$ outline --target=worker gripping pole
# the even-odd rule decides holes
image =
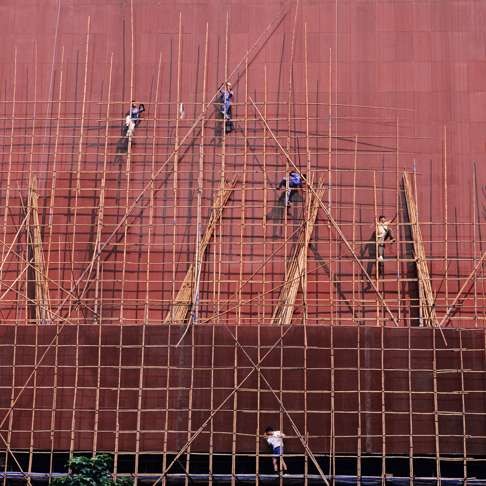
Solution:
[[[427,264],[426,259],[422,235],[418,220],[416,203],[409,178],[407,172],[404,172],[402,178],[409,219],[411,227],[415,260],[419,282],[419,295],[422,320],[421,325],[434,326],[438,324],[435,306],[435,301],[432,288],[429,271]]]
[[[266,121],[261,112],[251,97],[249,98],[262,122],[276,143],[280,150],[295,170],[299,174],[306,185],[317,199],[321,208],[322,208],[332,226],[347,248],[369,282],[376,293],[381,303],[385,310],[389,315],[393,322],[398,327],[399,325],[396,318],[385,301],[379,290],[373,281],[349,242],[339,226],[332,216],[328,207],[323,202],[317,192],[298,168],[288,153],[283,147]]]
[[[193,307],[194,291],[194,285],[199,276],[195,274],[196,266],[191,264],[187,272],[170,310],[164,322],[172,324],[181,324],[185,322],[188,314]],[[230,182],[226,182],[220,189],[214,200],[212,212],[210,217],[204,234],[200,241],[199,250],[199,263],[198,268],[201,267],[205,252],[213,234],[215,226],[221,218],[223,210],[233,191],[236,184],[236,177]],[[187,328],[183,336],[180,341],[182,340],[187,331]]]

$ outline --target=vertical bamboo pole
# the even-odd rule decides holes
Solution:
[[[385,325],[382,325],[380,331],[380,340],[381,380],[381,468],[382,472],[381,475],[382,485],[385,486],[386,476],[386,463],[387,449],[386,438],[387,434],[386,429],[386,413],[385,390],[385,346],[384,339]]]
[[[211,359],[210,382],[210,413],[214,412],[214,401],[215,403],[214,395],[215,379],[214,375],[214,371],[216,366],[215,357],[216,344],[215,343],[215,330],[216,326],[212,324],[211,329]],[[209,482],[209,486],[213,486],[213,470],[214,460],[213,456],[214,452],[214,423],[212,418],[209,424],[209,462],[208,466]]]
[[[127,267],[127,243],[129,223],[127,218],[126,218],[123,225],[123,245],[122,260],[121,264],[122,268],[121,272],[120,313],[120,324],[125,323],[125,294]],[[128,138],[128,144],[127,159],[125,167],[125,177],[126,181],[125,194],[125,213],[126,215],[130,206],[131,173],[132,151],[133,135]],[[130,71],[130,108],[131,106],[131,101],[134,97],[134,20],[133,0],[130,0],[130,34],[131,38]],[[118,461],[115,457],[115,463]]]
[[[303,323],[304,327],[304,381],[303,385],[304,391],[304,439],[307,444],[309,443],[308,418],[308,395],[307,391],[308,385],[307,375],[308,371],[308,363],[307,359],[308,349],[307,322],[308,324],[308,301],[307,297],[308,283],[307,265],[308,255],[308,245],[306,245],[304,257],[305,265],[305,271],[303,283],[304,307]],[[308,71],[308,40],[307,21],[304,24],[304,52],[305,90],[306,146],[307,174],[311,175],[310,129],[309,122],[309,94]],[[307,451],[305,451],[304,460],[304,486],[308,486],[309,463],[309,459]],[[306,192],[306,201],[312,196]],[[309,211],[305,219],[310,217]],[[306,207],[311,208],[306,203]]]
[[[357,476],[358,484],[361,484],[362,466],[361,462],[362,460],[362,415],[361,392],[361,330],[358,326],[357,333],[357,396],[358,410],[357,412],[358,416],[357,439]]]
[[[358,144],[358,135],[355,136],[354,147],[353,170],[353,184],[352,207],[352,237],[353,247],[355,247],[356,241],[356,186],[357,166]],[[355,318],[357,314],[356,311],[356,264],[354,260],[352,262],[352,297],[353,319],[353,323],[356,323]]]
[[[36,219],[33,214],[37,209],[37,199],[33,196],[33,192],[36,192],[36,183],[31,188],[31,183],[35,178],[32,173],[34,162],[34,153],[36,130],[38,74],[38,47],[36,41],[34,47],[34,101],[32,125],[30,153],[29,160],[29,190],[27,206],[30,211],[30,216],[28,220],[32,220],[32,229],[27,235],[27,249],[29,246],[29,238],[30,238],[32,258],[28,258],[29,263],[34,264],[34,274],[35,294],[34,292],[35,317],[34,324],[36,324],[35,333],[34,356],[33,363],[37,363],[38,357],[38,326],[42,317],[40,306],[42,302],[38,270],[36,263],[36,257],[38,257],[36,236],[40,233],[38,226],[38,216]],[[30,474],[32,473],[33,453],[35,447],[34,434],[36,426],[37,384],[37,370],[34,370],[32,381],[32,408],[30,430],[28,467],[27,471],[29,475],[28,484],[30,483]],[[26,302],[28,299],[28,290],[26,286]]]
[[[219,223],[219,235],[217,231],[218,225],[215,226],[215,248],[217,242],[217,310],[219,315],[221,307],[221,290],[223,248],[223,218],[220,218]],[[223,131],[221,155],[221,160],[220,187],[224,186],[226,167],[226,136],[225,121],[223,121],[222,128]],[[228,77],[229,49],[229,11],[226,12],[225,37],[225,50],[224,73],[224,82],[226,82]]]
[[[55,197],[57,184],[57,168],[58,156],[59,140],[61,117],[62,97],[64,66],[64,45],[61,49],[61,54],[59,78],[58,99],[57,103],[58,107],[56,121],[56,125],[55,140],[53,152],[53,163],[49,207],[49,213],[47,233],[48,233],[48,243],[46,263],[46,274],[48,277],[51,260],[51,253],[53,238],[54,225],[53,221],[54,217]]]
[[[192,301],[192,322],[197,325],[199,314],[199,301],[202,258],[200,245],[202,230],[202,202],[204,178],[204,169],[205,127],[205,116],[203,116],[201,122],[201,129],[199,153],[199,169],[197,195],[197,203],[196,240],[194,273],[195,273],[193,294]],[[206,105],[207,74],[208,54],[208,45],[209,27],[207,22],[206,25],[203,83],[202,107]]]
[[[473,267],[474,268],[476,267],[478,259],[478,249],[477,240],[476,223],[475,225],[476,217],[475,219],[476,211],[476,173],[473,165],[472,176],[472,184],[473,186],[471,191],[472,207],[473,220],[472,227],[473,234],[472,241]],[[474,319],[474,327],[478,328],[478,308],[477,304],[478,296],[477,282],[477,278],[475,276],[473,283],[473,297]]]
[[[246,180],[248,156],[248,144],[244,143],[243,165],[243,169],[241,191],[240,228],[240,233],[239,238],[240,242],[239,247],[239,272],[238,295],[238,307],[237,311],[238,315],[238,323],[242,323],[242,316],[241,312],[242,308],[242,293],[243,271],[243,265],[244,267],[243,259],[245,227],[246,215],[245,213],[246,209]],[[248,139],[248,64],[245,67],[245,100],[244,123],[244,138],[246,142]]]
[[[396,121],[396,162],[395,166],[396,188],[396,227],[397,229],[395,233],[396,245],[396,267],[397,289],[397,318],[400,323],[402,315],[401,310],[401,303],[402,299],[401,294],[401,281],[402,277],[401,260],[401,227],[400,204],[400,178],[399,174],[400,154],[400,130],[399,119],[397,116]]]
[[[332,50],[333,49],[329,48],[329,66],[328,81],[329,85],[328,110],[328,206],[330,212],[332,208],[331,203],[332,205]]]
[[[54,358],[53,369],[52,402],[51,406],[50,429],[50,439],[49,462],[49,474],[52,475],[54,468],[55,432],[56,434],[56,417],[58,398],[58,385],[59,379],[58,374],[59,352],[59,344],[58,327],[56,322],[56,338],[54,342]]]
[[[305,110],[306,132],[306,158],[307,174],[311,175],[311,164],[310,141],[309,112],[309,97],[308,74],[308,51],[307,28],[307,23],[304,23],[304,64],[305,86]],[[303,324],[306,325],[308,320],[308,302],[307,298],[308,282],[308,274],[307,269],[308,265],[308,245],[305,245],[304,252],[304,267],[301,271],[302,275],[302,286],[304,310],[303,315]],[[309,210],[305,216],[306,221],[309,221],[311,207],[309,203],[304,206]],[[306,193],[305,201],[307,203],[310,197],[310,194]],[[305,433],[307,433],[307,429],[305,429]]]
[[[377,229],[378,214],[377,203],[376,173],[373,169],[373,187],[374,209],[374,216],[375,238],[375,278],[377,288],[379,288],[380,283],[379,282],[379,267],[378,248]],[[380,325],[380,307],[378,301],[376,301],[376,326]],[[384,261],[383,266],[384,268]],[[384,278],[384,276],[381,277]]]
[[[88,68],[89,52],[90,30],[91,17],[88,15],[87,24],[85,51],[84,79],[83,84],[82,107],[80,125],[80,133],[78,147],[76,178],[76,183],[72,221],[69,226],[72,232],[71,245],[71,278],[74,279],[75,271],[75,265],[77,233],[77,227],[78,225],[77,218],[79,206],[79,200],[81,189],[81,177],[82,169],[81,167],[83,155],[83,145],[85,133],[85,119],[87,96],[87,84]],[[72,300],[70,300],[68,315],[71,317],[72,307]]]
[[[181,77],[182,41],[182,12],[179,13],[178,36],[177,78],[176,97],[175,143],[174,153],[173,180],[173,223],[172,240],[172,297],[171,301],[174,302],[175,300],[177,284],[176,279],[177,274],[176,267],[177,262],[176,258],[177,252],[177,217],[178,195],[179,161],[179,122],[179,116],[177,116],[177,111],[181,101]],[[174,321],[173,313],[174,305],[171,308],[171,321]]]
[[[97,321],[98,327],[97,370],[95,400],[95,411],[93,433],[93,456],[95,456],[98,448],[98,438],[99,426],[100,404],[101,374],[102,338],[102,316],[99,312],[100,305],[99,301],[100,293],[100,282],[101,261],[97,258],[96,265],[94,304],[95,318]],[[105,139],[103,161],[103,172],[100,190],[99,204],[97,226],[95,244],[93,250],[93,255],[98,254],[103,226],[105,203],[105,193],[108,151],[109,132],[110,120],[111,95],[113,62],[113,53],[111,53],[108,77],[108,84],[107,103],[105,123]]]
[[[444,277],[445,299],[445,308],[448,309],[449,305],[449,294],[448,271],[449,264],[448,247],[448,179],[447,156],[447,130],[445,125],[443,128],[443,194],[444,209],[443,207],[444,215]]]
[[[467,460],[468,456],[467,449],[467,428],[466,415],[467,411],[466,402],[466,391],[464,373],[464,357],[463,334],[463,329],[458,329],[459,335],[459,347],[460,367],[461,389],[461,403],[462,435],[462,444],[463,452],[462,456],[463,468],[463,476],[464,484],[467,484]]]
[[[17,76],[17,48],[15,45],[14,50],[13,75],[13,89],[11,110],[11,126],[10,133],[7,178],[5,190],[5,205],[3,219],[3,239],[1,261],[4,262],[6,244],[7,242],[6,238],[7,230],[8,214],[10,203],[11,177],[13,172],[12,167],[14,147],[15,117],[16,119],[16,98]],[[2,278],[3,272],[0,272],[0,279]]]
[[[118,464],[120,445],[119,447],[120,437],[120,414],[122,373],[123,364],[122,360],[123,350],[123,326],[121,325],[118,329],[119,342],[118,343],[118,362],[116,368],[117,378],[116,389],[115,412],[115,426],[114,449],[114,469],[113,473],[115,478],[117,477],[118,469]]]
[[[255,448],[256,454],[255,458],[256,484],[258,486],[260,483],[259,475],[260,473],[260,453],[261,435],[262,425],[260,417],[261,413],[261,374],[257,372],[256,407],[256,420],[255,443]],[[257,362],[260,363],[261,361],[261,332],[262,326],[257,326]]]
[[[433,393],[434,415],[434,425],[435,447],[435,455],[436,475],[437,479],[441,477],[440,459],[440,440],[439,417],[438,392],[438,387],[437,378],[438,374],[437,369],[437,359],[436,336],[437,330],[432,328],[433,354],[432,370],[433,386]]]
[[[11,376],[10,404],[9,408],[11,409],[14,407],[16,399],[16,392],[17,366],[17,352],[18,326],[14,326],[12,359]],[[6,442],[5,458],[3,468],[4,471],[3,486],[7,486],[8,485],[6,472],[8,471],[9,463],[9,458],[8,454],[12,443],[13,421],[14,414],[13,412],[9,414],[8,423],[7,437]]]
[[[191,334],[191,363],[190,382],[188,396],[188,412],[187,435],[188,442],[192,434],[192,420],[193,398],[194,382],[195,354],[196,336],[197,328],[195,328]],[[186,464],[185,468],[188,473],[190,473],[191,444],[186,449]],[[188,486],[193,483],[192,479],[186,474],[185,481],[185,486]]]
[[[105,133],[105,137],[103,161],[103,173],[101,182],[98,211],[97,224],[95,243],[93,249],[93,255],[97,255],[99,252],[103,227],[104,225],[105,197],[106,180],[108,156],[109,133],[111,98],[111,91],[113,64],[113,53],[111,53],[108,80],[108,88]],[[102,321],[98,318],[100,283],[100,269],[101,265],[100,258],[97,258],[96,265],[94,299],[94,311],[95,319]]]
[[[165,411],[164,416],[164,426],[162,452],[163,450],[162,470],[165,471],[167,467],[168,462],[168,458],[167,456],[169,452],[168,448],[169,428],[169,415],[170,393],[170,377],[172,350],[171,342],[172,326],[169,325],[167,328],[167,356],[166,367],[165,371],[166,377],[164,389],[166,390],[164,407]],[[165,476],[163,479],[163,485],[165,486],[167,483]]]
[[[268,192],[267,187],[268,183],[267,164],[267,130],[264,126],[263,135],[263,178],[264,182],[263,193],[263,201],[264,205],[263,216],[263,261],[266,262],[267,234],[267,204]],[[262,269],[262,324],[266,324],[266,307],[267,303],[266,298],[266,280],[267,276],[265,264]],[[267,117],[268,84],[267,75],[267,66],[265,63],[264,68],[264,116]],[[270,223],[273,227],[273,222]]]
[[[412,381],[415,379],[412,376],[412,327],[409,325],[407,334],[408,338],[407,355],[407,359],[408,371],[407,375],[408,381],[408,393],[409,423],[409,434],[408,438],[409,442],[409,478],[411,482],[415,476],[414,467],[414,438],[413,415],[414,408],[413,407],[413,398],[412,389],[413,391]]]
[[[150,318],[150,290],[152,247],[152,237],[154,229],[155,198],[154,181],[151,181],[150,192],[150,198],[149,221],[147,239],[147,260],[145,280],[145,300],[144,323],[148,325]],[[162,52],[159,56],[155,94],[154,114],[153,125],[152,140],[151,173],[154,173],[156,162],[156,147],[157,125],[159,98],[160,77],[162,60]]]
[[[329,469],[328,476],[334,475],[336,471],[335,466],[335,360],[334,337],[334,323],[331,323],[330,330],[330,437],[329,435],[330,442],[329,449],[330,453],[329,462]]]

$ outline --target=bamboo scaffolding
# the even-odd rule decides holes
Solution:
[[[413,239],[413,245],[419,284],[419,295],[422,320],[421,325],[432,326],[437,326],[438,322],[435,307],[435,301],[423,242],[421,230],[419,225],[416,204],[411,184],[407,172],[403,172],[402,178],[409,219],[411,227]]]
[[[385,301],[379,290],[369,275],[339,226],[334,219],[330,212],[329,208],[325,206],[321,199],[319,197],[319,202],[320,206],[324,211],[334,229],[344,243],[347,248],[360,267],[362,271],[370,283],[373,289],[376,293],[382,305],[390,316],[395,325],[399,325],[394,315]],[[316,190],[311,186],[307,180],[301,173],[289,155],[282,146],[264,118],[259,109],[251,97],[249,98],[258,114],[262,120],[263,123],[281,151],[294,168],[301,176],[305,183],[316,197]]]
[[[285,282],[281,290],[277,305],[274,310],[272,318],[272,324],[283,326],[291,323],[295,307],[295,303],[299,287],[305,292],[305,287],[304,280],[307,273],[307,249],[311,239],[319,207],[319,201],[324,195],[325,190],[323,184],[319,183],[316,196],[312,195],[308,196],[307,220],[301,230],[297,244],[289,264]]]
[[[180,324],[185,322],[194,304],[194,290],[195,278],[194,265],[191,264],[178,291],[170,310],[164,321],[167,324]],[[204,256],[208,245],[212,238],[215,227],[220,221],[224,209],[236,185],[236,177],[231,181],[226,181],[216,195],[213,204],[213,208],[204,233],[199,246],[199,252],[201,263],[204,259]]]

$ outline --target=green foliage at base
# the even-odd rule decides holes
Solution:
[[[106,454],[99,454],[94,457],[78,456],[71,458],[67,465],[69,468],[69,474],[65,477],[52,480],[51,485],[54,486],[130,486],[134,484],[132,478],[122,478],[114,480],[111,473],[113,464],[113,460],[111,456]]]

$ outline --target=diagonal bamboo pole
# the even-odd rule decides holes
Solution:
[[[480,259],[471,272],[463,284],[460,289],[446,313],[440,322],[439,321],[438,327],[442,327],[448,323],[452,316],[457,310],[459,306],[459,302],[466,288],[479,269],[482,267],[483,262],[486,258],[486,250],[482,255]]]
[[[276,143],[280,150],[290,163],[296,172],[298,172],[307,186],[317,199],[321,208],[322,208],[331,224],[361,269],[363,273],[370,283],[373,289],[376,293],[380,302],[385,310],[389,315],[396,326],[399,326],[397,320],[386,303],[382,295],[368,273],[339,226],[331,214],[327,206],[323,202],[314,188],[300,171],[287,152],[280,143],[259,109],[251,97],[249,98],[262,122]]]

